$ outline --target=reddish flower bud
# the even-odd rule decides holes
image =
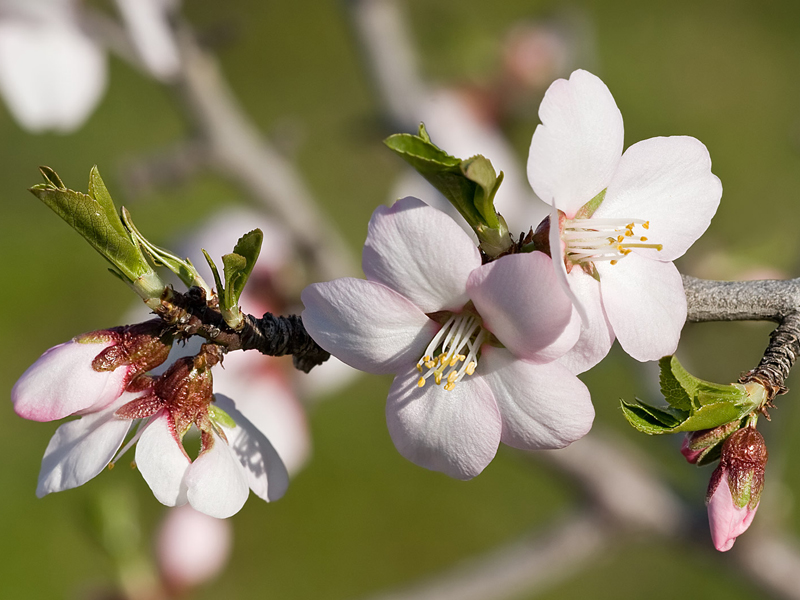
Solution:
[[[730,435],[740,427],[740,421],[737,420],[712,429],[699,430],[687,433],[682,444],[681,452],[688,462],[692,464],[704,465],[714,461],[719,457],[722,442]]]
[[[745,427],[730,435],[724,443],[719,465],[712,475],[706,498],[712,539],[718,551],[727,551],[732,547],[736,538],[749,527],[757,510],[764,484],[765,467],[768,456],[767,449],[762,435],[754,427]]]

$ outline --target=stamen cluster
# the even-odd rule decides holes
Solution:
[[[487,335],[486,330],[482,327],[480,318],[470,314],[453,314],[434,337],[426,349],[423,356],[416,365],[418,371],[423,374],[418,381],[418,387],[424,387],[426,381],[431,375],[438,386],[445,380],[444,390],[450,391],[454,389],[456,383],[466,375],[472,375],[476,368],[481,345],[485,340]],[[467,354],[461,352],[466,348]]]
[[[582,264],[599,261],[610,261],[611,266],[617,264],[618,260],[626,256],[635,248],[647,248],[661,251],[664,245],[660,244],[645,243],[649,239],[643,235],[637,236],[634,232],[634,226],[639,225],[646,230],[650,228],[650,222],[638,219],[634,219],[627,222],[619,219],[585,218],[578,218],[565,221],[561,238],[566,244],[566,258],[574,264]]]

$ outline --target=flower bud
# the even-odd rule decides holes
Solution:
[[[230,556],[232,543],[232,529],[229,521],[212,517],[195,510],[187,505],[170,509],[160,528],[157,538],[156,554],[160,571],[168,589],[179,594],[211,580],[219,574],[225,566]]]
[[[699,430],[687,433],[683,441],[680,451],[689,463],[701,466],[709,463],[719,458],[722,442],[731,434],[740,427],[740,421],[737,420],[712,429]]]
[[[23,418],[39,421],[57,420],[73,414],[100,410],[118,398],[135,377],[163,362],[168,355],[172,342],[171,337],[160,334],[163,327],[159,319],[144,323],[83,334],[70,341],[47,350],[37,361],[26,370],[13,387],[11,397],[15,411]]]
[[[719,465],[712,475],[706,498],[712,539],[717,551],[727,551],[732,547],[736,538],[749,527],[757,510],[764,484],[764,473],[768,455],[763,436],[754,428],[749,426],[732,433],[723,444]]]

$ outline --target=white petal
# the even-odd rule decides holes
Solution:
[[[95,371],[92,367],[92,360],[110,344],[86,343],[71,341],[49,349],[26,370],[13,387],[11,397],[16,413],[24,418],[37,421],[47,421],[56,420],[81,412],[101,409],[119,397],[124,391],[128,368],[120,367],[112,371]]]
[[[470,296],[486,327],[515,355],[536,362],[549,362],[560,357],[576,343],[580,329],[580,320],[574,316],[573,305],[556,280],[556,273],[550,258],[541,252],[507,255],[476,269],[470,277],[468,287]]]
[[[247,483],[256,495],[266,501],[274,501],[283,496],[288,486],[288,474],[283,462],[275,449],[262,431],[241,412],[237,408],[231,399],[221,394],[216,394],[216,404],[236,422],[237,426],[232,429],[225,428],[225,433],[228,438],[230,449],[238,461],[239,469],[243,474]]]
[[[645,233],[651,243],[663,244],[663,250],[634,250],[651,259],[670,261],[679,257],[705,232],[718,207],[722,193],[721,181],[711,173],[711,161],[707,148],[693,137],[677,136],[652,138],[635,144],[627,149],[609,186],[604,200],[593,216],[598,218],[649,219],[649,230],[636,230],[638,234]]]
[[[106,86],[107,78],[105,56],[79,29],[68,24],[50,24],[25,21],[20,19],[0,24],[0,89],[15,119],[25,128],[33,132],[48,130],[70,132],[81,126],[98,102]]]
[[[572,291],[580,300],[586,314],[586,320],[581,323],[580,337],[577,342],[564,356],[559,359],[559,363],[567,367],[572,373],[577,374],[585,372],[600,362],[608,353],[615,339],[614,332],[607,318],[602,304],[600,283],[576,266],[567,277]]]
[[[292,390],[282,369],[283,362],[273,357],[267,357],[255,352],[235,352],[226,356],[222,369],[214,370],[214,389],[219,399],[221,393],[228,398],[236,398],[235,407],[268,438],[290,473],[297,473],[308,460],[311,450],[311,441],[306,415],[300,402]],[[333,360],[350,372],[356,372],[332,358],[323,365]]]
[[[599,78],[583,70],[576,70],[568,80],[560,79],[554,82],[547,91],[539,109],[539,114],[542,124],[537,127],[532,138],[528,163],[528,178],[536,194],[545,202],[553,203],[571,219],[579,208],[608,186],[621,155],[623,144],[623,124],[622,117],[609,90]]]
[[[641,361],[655,360],[675,352],[687,312],[686,298],[680,273],[672,263],[650,260],[635,254],[629,254],[614,265],[603,263],[596,264],[601,280],[601,294],[607,317],[623,349],[632,357]]]
[[[136,398],[139,394],[125,393],[113,403],[100,411],[63,424],[58,428],[48,444],[43,459],[36,493],[39,498],[50,493],[80,486],[96,476],[107,466],[119,449],[131,426],[132,421],[116,418],[113,413],[124,404]]]
[[[243,506],[249,494],[249,488],[244,474],[239,464],[237,457],[227,443],[213,431],[214,445],[200,454],[186,471],[184,482],[187,488],[187,498],[193,508],[207,515],[218,518],[227,518],[237,513]]]
[[[470,272],[482,264],[479,251],[462,229],[448,216],[415,198],[408,197],[397,201],[391,208],[382,206],[375,210],[369,224],[369,230],[362,254],[362,267],[367,279],[384,284],[408,299],[425,313],[459,309],[467,302],[466,283]]]
[[[303,290],[301,298],[305,308],[301,316],[306,329],[320,346],[341,360],[357,369],[377,374],[395,373],[406,365],[417,362],[439,326],[408,300],[396,292],[379,283],[351,278],[342,278],[330,282],[310,285]]]
[[[562,448],[582,437],[590,430],[595,415],[589,392],[585,385],[565,367],[557,362],[543,365],[536,365],[514,358],[509,351],[488,346],[483,352],[479,366],[487,384],[493,392],[502,417],[502,443],[521,449],[532,450]]]
[[[500,415],[488,386],[478,375],[468,376],[456,384],[455,389],[448,391],[429,380],[423,388],[416,386],[420,375],[415,368],[397,376],[392,384],[387,401],[386,412],[388,429],[394,443],[401,455],[418,465],[431,470],[440,471],[455,478],[465,480],[476,476],[489,464],[495,455],[500,441],[501,427]]]
[[[155,496],[163,505],[174,506],[185,504],[187,500],[184,476],[191,462],[175,433],[174,426],[166,410],[162,410],[147,423],[136,447],[135,460],[139,470]]]
[[[581,319],[582,324],[588,323],[588,318],[587,310],[583,305],[580,299],[572,289],[568,275],[564,258],[566,246],[565,242],[561,239],[560,216],[557,208],[553,205],[550,212],[550,225],[548,235],[548,239],[550,250],[550,255],[555,254],[558,258],[553,261],[556,277],[561,288],[570,300]],[[558,227],[552,225],[555,223],[559,223]]]
[[[124,19],[126,26],[140,56],[152,74],[163,80],[168,80],[176,75],[180,66],[180,59],[177,46],[168,21],[167,4],[164,0],[116,0],[117,5]]]

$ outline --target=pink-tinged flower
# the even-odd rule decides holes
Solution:
[[[753,519],[757,510],[764,484],[764,475],[768,454],[764,439],[756,429],[748,426],[741,429],[730,435],[724,443],[719,465],[712,475],[709,485],[706,498],[712,540],[716,549],[720,551],[727,551],[731,549],[737,537],[746,531]]]
[[[172,339],[161,339],[161,320],[152,320],[144,323],[83,334],[70,341],[47,350],[16,382],[10,395],[16,412],[21,417],[36,421],[51,421],[75,414],[99,411],[121,396],[135,377],[163,363],[169,353]]]
[[[356,369],[378,374],[396,373],[385,407],[389,432],[400,453],[416,464],[465,480],[480,473],[495,456],[499,442],[527,450],[562,447],[583,436],[590,428],[594,413],[587,388],[562,365],[553,362],[574,344],[580,329],[569,300],[556,283],[550,259],[541,252],[509,255],[482,266],[478,250],[463,230],[448,216],[414,198],[404,198],[389,208],[380,206],[371,217],[362,263],[367,280],[345,278],[306,287],[301,296],[305,307],[302,317],[306,328],[321,346]]]
[[[229,560],[232,548],[232,528],[229,521],[213,518],[194,510],[188,504],[180,507],[169,510],[158,531],[155,549],[160,573],[172,597],[177,597],[204,583],[209,582],[220,574]]]
[[[133,424],[138,421],[138,431],[119,455],[137,441],[136,464],[157,499],[167,506],[176,506],[188,503],[201,512],[219,518],[227,518],[241,509],[251,490],[264,500],[274,500],[283,495],[288,484],[288,476],[280,457],[261,431],[241,414],[232,400],[219,394],[212,403],[210,368],[214,363],[209,354],[200,352],[199,357],[178,359],[165,373],[137,392],[127,391],[109,405],[95,411],[86,411],[84,416],[59,427],[49,444],[43,459],[37,491],[39,497],[81,485],[95,476],[113,460]],[[183,437],[194,424],[201,433],[201,445],[199,455],[192,461],[183,446]]]
[[[623,120],[610,91],[598,77],[579,69],[568,80],[558,79],[549,88],[538,112],[542,122],[532,136],[527,175],[536,194],[559,211],[550,216],[549,245],[560,279],[584,314],[582,337],[564,361],[577,373],[597,364],[607,352],[616,336],[625,351],[639,361],[653,360],[674,352],[686,317],[686,302],[681,278],[672,261],[681,256],[708,227],[723,193],[719,179],[711,173],[711,162],[706,147],[695,138],[682,136],[653,138],[636,143],[623,153]]]

